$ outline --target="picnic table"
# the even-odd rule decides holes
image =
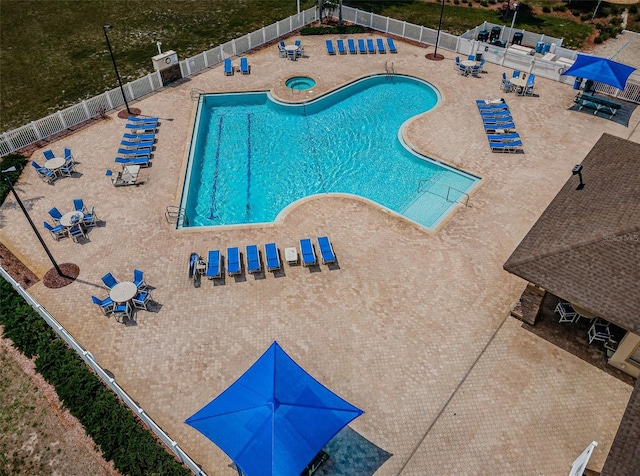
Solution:
[[[621,107],[621,105],[602,97],[598,97],[590,95],[586,95],[582,93],[578,93],[574,99],[574,102],[579,105],[579,111],[586,107],[590,109],[594,109],[594,115],[601,111],[610,113],[610,118],[612,118]]]

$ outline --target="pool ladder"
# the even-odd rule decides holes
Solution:
[[[396,74],[394,67],[394,63],[392,62],[391,61],[390,65],[388,61],[385,61],[385,68],[386,74]]]
[[[165,212],[165,217],[168,223],[174,225],[178,226],[182,224],[188,227],[188,220],[186,217],[186,212],[183,208],[176,206],[167,206]]]

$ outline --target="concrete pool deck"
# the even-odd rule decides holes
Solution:
[[[294,62],[278,56],[276,45],[248,55],[252,74],[225,76],[221,65],[134,103],[145,115],[161,117],[152,167],[141,171],[142,186],[114,188],[104,172],[117,169],[113,161],[126,123],[116,115],[50,145],[55,152],[71,146],[81,175],[46,185],[28,166],[16,187],[39,227],[52,206],[69,212],[74,198],[83,198],[104,224],[90,231],[86,245],[44,237],[59,263],[72,262],[80,266],[79,280],[57,291],[38,284],[29,289],[33,296],[68,329],[135,400],[209,475],[236,475],[223,451],[182,422],[224,390],[276,340],[308,372],[339,395],[366,412],[349,426],[391,455],[375,475],[480,474],[567,474],[573,461],[593,439],[598,441],[589,468],[601,469],[633,388],[523,329],[508,313],[527,283],[501,269],[503,263],[603,132],[640,142],[640,114],[636,109],[628,127],[591,115],[568,110],[575,94],[571,87],[540,78],[536,80],[537,97],[521,97],[500,92],[501,66],[488,64],[480,78],[462,77],[453,70],[453,54],[443,51],[445,61],[431,63],[423,57],[429,50],[397,41],[398,55],[327,56],[323,38],[302,37],[306,57]],[[178,205],[196,103],[190,91],[272,90],[280,99],[293,101],[314,97],[363,75],[385,72],[385,62],[393,61],[396,72],[423,78],[440,89],[444,101],[435,109],[409,123],[405,139],[420,152],[483,178],[466,207],[460,207],[433,233],[359,199],[330,196],[305,200],[286,210],[279,222],[269,225],[178,231],[164,220],[165,206]],[[284,266],[284,276],[228,278],[222,283],[207,281],[197,290],[187,277],[189,253],[275,241],[282,252],[301,238],[327,234],[331,238],[341,269]],[[103,316],[89,297],[106,295],[99,278],[110,270],[118,280],[130,280],[135,267],[144,270],[158,312],[137,312],[137,325],[125,326]],[[474,99],[501,97],[507,101],[524,144],[524,154],[491,154]],[[41,277],[51,265],[11,196],[0,209],[0,240]],[[283,85],[288,77],[309,74],[318,84],[310,91],[291,91]],[[42,162],[40,151],[32,157]]]

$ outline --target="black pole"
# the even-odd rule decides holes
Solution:
[[[434,58],[437,58],[437,51],[439,40],[443,15],[444,5],[444,0],[442,0],[439,20],[438,27],[437,36],[435,44],[434,55],[433,53]]]
[[[126,107],[127,111],[130,115],[132,114],[127,101],[125,93],[119,73],[117,67],[115,59],[108,37],[107,30],[113,28],[109,25],[104,25],[103,28],[104,33],[107,44],[113,64],[114,68],[121,91]]]
[[[8,179],[3,171],[0,171],[0,174],[4,179],[24,214],[45,251],[52,263],[55,269],[59,276],[69,278],[71,277],[66,276],[59,267],[45,243],[32,220],[25,207],[17,194],[9,179]]]

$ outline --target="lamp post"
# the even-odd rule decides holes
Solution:
[[[510,41],[512,32],[514,26],[517,14],[518,8],[518,4],[514,2],[513,4],[513,8],[514,12],[511,25],[510,27],[509,34],[507,37],[507,47]]]
[[[14,197],[28,221],[54,267],[59,276],[66,278],[76,279],[66,275],[62,271],[49,250],[27,211],[23,203],[17,194],[11,182],[4,173],[16,171],[16,167],[12,166],[4,170],[0,170],[0,174],[8,186]]]
[[[436,39],[434,52],[425,56],[427,59],[434,60],[438,61],[444,59],[444,55],[438,55],[437,50],[439,42],[439,38],[441,30],[442,21],[444,8],[444,0],[442,0],[438,25],[437,35]]]
[[[133,115],[129,107],[123,87],[122,83],[117,67],[114,55],[110,44],[109,39],[107,31],[113,28],[109,25],[104,25],[103,29],[106,41],[110,54],[118,81],[119,85],[126,107],[128,114]]]

